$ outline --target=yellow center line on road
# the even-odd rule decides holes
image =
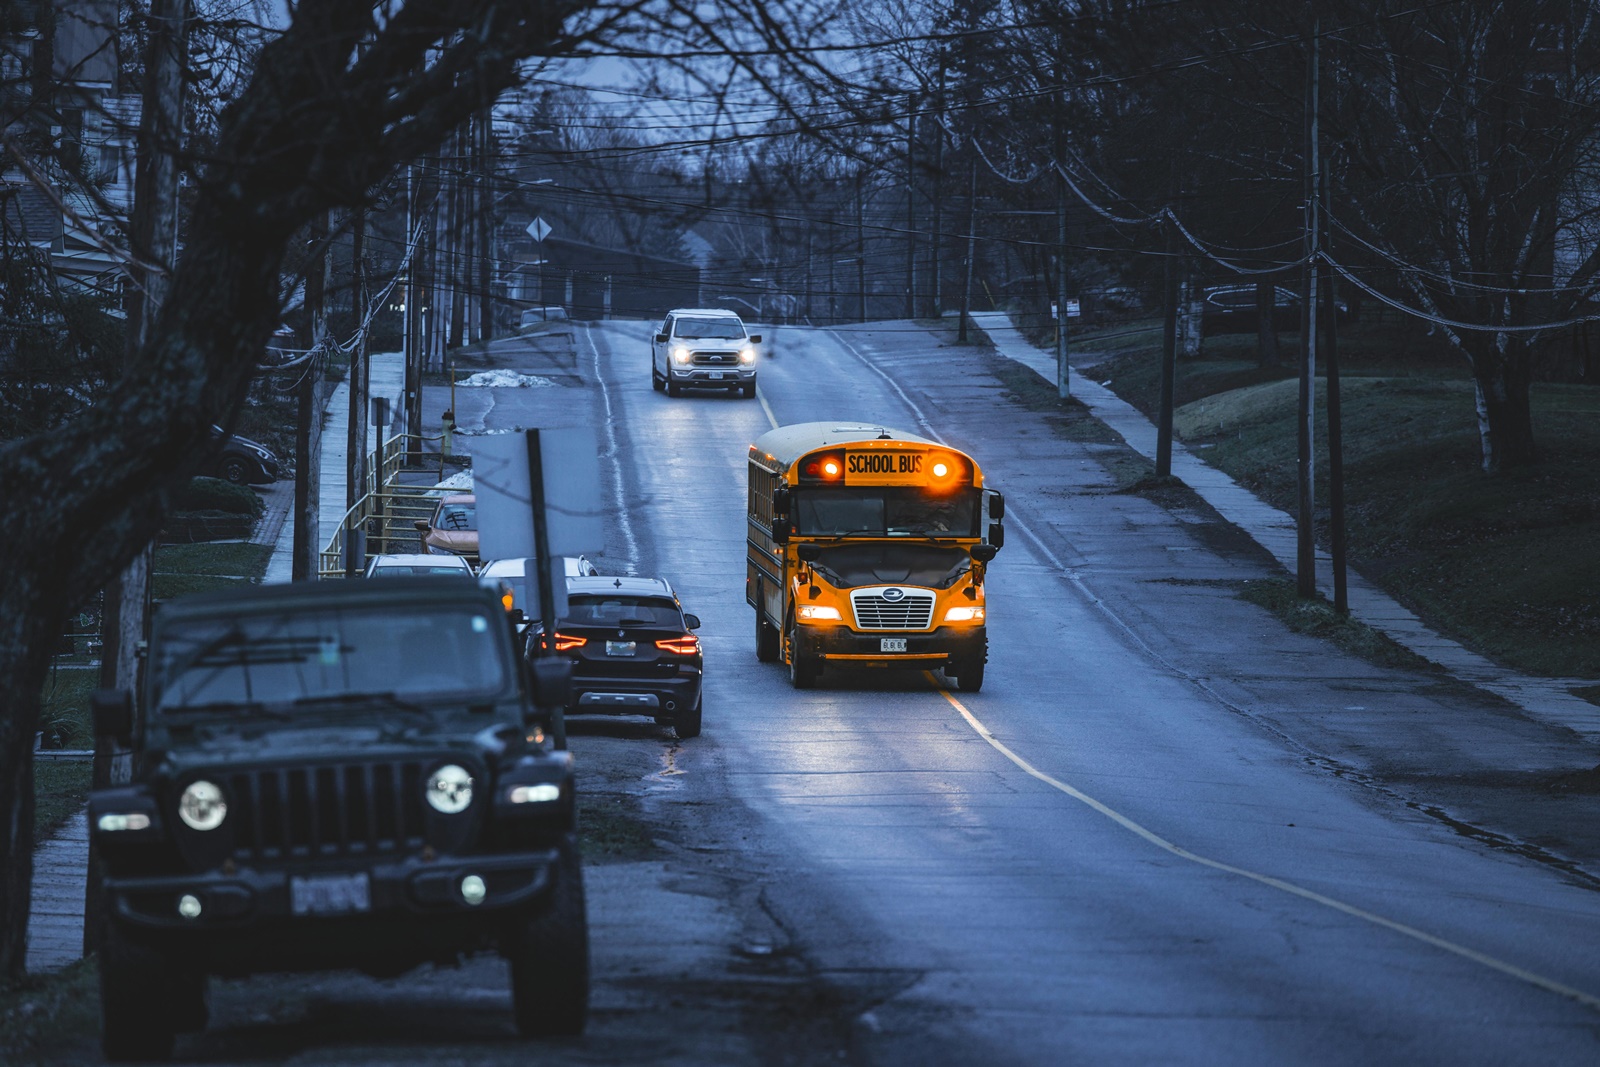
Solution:
[[[779,423],[775,416],[759,386],[756,391],[757,398],[772,428],[775,429],[779,427]]]
[[[1202,856],[1177,845],[1078,789],[1038,769],[995,737],[984,724],[929,672],[924,672],[930,683],[960,714],[978,735],[1025,773],[1067,795],[1153,845],[1177,857],[1198,865],[1241,877],[1320,905],[1461,957],[1544,990],[1572,1000],[1592,1010],[1600,1010],[1600,998],[1478,951],[1284,880]]]

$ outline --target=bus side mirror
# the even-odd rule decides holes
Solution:
[[[772,538],[776,544],[785,544],[789,541],[792,531],[790,521],[786,518],[774,519],[772,526]]]
[[[792,532],[792,525],[790,517],[790,494],[787,486],[778,486],[773,490],[772,505],[773,516],[772,527],[772,537],[777,544],[787,544]]]
[[[132,741],[133,713],[131,692],[124,689],[101,689],[94,692],[91,699],[92,722],[95,736],[108,738],[125,747],[130,746]]]
[[[994,559],[1000,547],[992,542],[974,545],[968,550],[972,559],[981,564],[986,564]],[[991,527],[992,531],[999,527]]]
[[[989,517],[996,522],[1003,520],[1005,511],[1005,502],[1003,494],[997,491],[991,491],[989,495],[988,507]]]
[[[1005,538],[1003,525],[996,522],[989,525],[986,541],[986,546],[996,551],[1003,547]]]
[[[798,545],[796,549],[797,558],[803,562],[810,563],[814,562],[821,557],[821,546],[814,543],[809,542]]]

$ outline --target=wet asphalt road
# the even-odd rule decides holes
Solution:
[[[1600,1050],[1600,895],[1580,877],[1478,843],[1349,773],[1314,743],[1331,716],[1378,714],[1471,723],[1480,738],[1439,743],[1543,755],[1563,743],[1426,684],[1333,654],[1231,595],[1226,585],[1272,573],[1265,556],[1199,512],[1173,516],[1138,496],[1114,493],[1092,445],[1068,441],[1010,395],[987,356],[938,347],[913,327],[770,334],[758,401],[707,393],[670,399],[649,389],[646,322],[577,326],[578,378],[557,389],[458,390],[458,421],[465,431],[588,422],[598,425],[613,515],[601,569],[667,576],[703,623],[707,668],[704,736],[686,743],[641,720],[586,720],[573,728],[588,794],[638,803],[659,839],[655,857],[591,868],[595,1017],[584,1040],[529,1047],[512,1040],[503,964],[490,960],[380,983],[347,976],[265,978],[217,986],[215,1027],[179,1045],[182,1058],[205,1061],[675,1063],[1596,1063]],[[989,573],[990,666],[982,694],[946,693],[937,675],[889,672],[825,675],[817,691],[793,692],[782,668],[754,660],[752,611],[744,602],[744,470],[747,445],[773,424],[835,418],[931,433],[973,453],[1008,499],[1008,543]],[[523,370],[514,344],[496,355]]]

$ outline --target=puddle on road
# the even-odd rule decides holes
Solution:
[[[644,780],[649,784],[649,791],[653,792],[679,789],[681,784],[674,780],[687,772],[678,767],[675,760],[680,747],[675,744],[663,752],[661,759],[663,765],[661,770],[646,776]]]

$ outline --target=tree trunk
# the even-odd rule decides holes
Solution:
[[[1531,358],[1527,344],[1519,340],[1508,341],[1503,349],[1497,349],[1493,339],[1486,334],[1482,347],[1488,354],[1474,360],[1474,383],[1481,451],[1481,468],[1491,474],[1537,462],[1538,456],[1533,437],[1531,411]]]
[[[1279,366],[1280,358],[1275,317],[1276,287],[1273,282],[1257,280],[1255,288],[1257,319],[1258,365],[1262,370]]]

